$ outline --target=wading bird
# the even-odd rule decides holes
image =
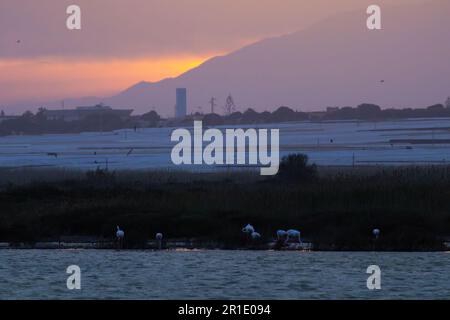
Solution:
[[[286,238],[287,236],[287,232],[284,230],[278,230],[276,234],[277,234],[277,240],[282,240]]]
[[[297,230],[291,229],[287,231],[287,234],[286,243],[290,241],[296,242],[297,240],[300,244],[302,243],[301,238],[301,232]]]
[[[162,244],[163,234],[161,233],[157,233],[155,237],[157,245],[159,250],[161,250],[162,246]]]
[[[122,231],[118,225],[117,228],[116,235],[118,248],[119,250],[122,249],[123,245],[124,233],[123,229]]]
[[[376,228],[377,229],[372,230],[374,231],[372,232],[376,240],[377,239],[378,239],[380,234],[380,230]]]
[[[255,231],[254,227],[250,224],[247,224],[242,230],[243,233],[246,233],[251,235],[251,234],[255,232]]]
[[[252,232],[251,235],[252,240],[257,240],[261,238],[261,235],[257,232]]]

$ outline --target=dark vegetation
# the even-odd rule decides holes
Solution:
[[[447,106],[439,104],[424,108],[386,109],[382,110],[379,106],[372,104],[362,104],[356,107],[328,108],[326,112],[305,112],[295,111],[287,106],[282,106],[272,112],[257,112],[250,108],[243,112],[237,111],[227,115],[209,114],[202,114],[198,113],[187,116],[183,119],[161,119],[157,112],[151,111],[142,115],[123,119],[113,114],[94,114],[79,120],[68,122],[61,120],[50,120],[45,117],[45,109],[41,108],[35,115],[29,111],[17,118],[0,121],[0,135],[23,134],[66,133],[76,133],[90,131],[109,131],[128,128],[174,126],[191,126],[194,120],[202,120],[204,124],[208,126],[273,123],[295,121],[322,121],[345,120],[378,121],[393,119],[444,117],[450,117],[450,99]]]
[[[271,123],[295,121],[322,121],[345,120],[378,121],[393,119],[420,118],[450,117],[450,100],[447,106],[438,104],[424,108],[386,109],[382,110],[378,105],[365,103],[355,107],[332,107],[323,112],[305,112],[297,111],[285,106],[280,107],[272,112],[257,112],[251,108],[243,112],[237,111],[225,116],[221,116],[217,114],[211,114],[203,115],[198,113],[185,118],[183,123],[188,124],[192,124],[193,119],[201,119],[205,125],[222,125],[253,124]]]
[[[110,131],[127,128],[132,128],[136,125],[134,121],[130,120],[123,120],[118,116],[111,114],[96,114],[90,115],[82,119],[69,122],[62,120],[50,120],[43,116],[43,108],[35,114],[26,111],[21,117],[0,122],[0,136],[9,135],[16,135],[23,134],[27,135],[46,134],[52,134],[75,133],[95,131]]]
[[[284,159],[277,178],[265,178],[250,172],[221,173],[200,175],[183,172],[111,172],[99,170],[86,173],[46,174],[47,180],[38,174],[38,182],[31,182],[29,171],[27,181],[13,180],[20,172],[0,171],[0,241],[31,242],[56,239],[60,236],[79,235],[114,238],[116,224],[126,231],[126,247],[139,248],[157,232],[163,232],[166,238],[194,238],[217,241],[226,249],[242,246],[241,228],[248,223],[253,224],[266,240],[270,240],[278,229],[295,228],[301,230],[304,237],[314,243],[316,250],[440,250],[445,236],[450,234],[450,167],[417,167],[362,169],[323,169],[308,165],[306,156],[294,155]],[[381,228],[381,237],[375,242],[370,232],[375,228]]]
[[[424,108],[385,109],[382,110],[378,105],[370,104],[362,104],[355,108],[350,107],[334,108],[329,108],[325,115],[321,119],[326,120],[380,120],[378,121],[393,119],[420,118],[450,117],[450,103],[446,106],[439,104],[434,105]]]

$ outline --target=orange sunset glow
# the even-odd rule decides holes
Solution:
[[[63,92],[67,97],[81,95],[102,95],[113,94],[135,83],[143,80],[151,82],[160,80],[165,78],[178,76],[184,72],[197,66],[209,58],[209,56],[186,56],[184,57],[144,58],[132,60],[118,59],[83,61],[78,60],[70,61],[50,57],[30,60],[6,60],[0,61],[0,83],[4,90],[3,101],[18,99],[25,91],[29,98],[59,99]]]

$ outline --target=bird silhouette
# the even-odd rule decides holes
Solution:
[[[251,233],[251,238],[254,240],[260,239],[261,237],[260,233],[256,232],[252,232],[254,233]]]
[[[287,243],[293,240],[296,241],[301,244],[302,243],[301,238],[301,232],[297,230],[293,229],[289,229],[291,230],[287,230],[287,234],[286,243]]]
[[[246,233],[251,235],[254,231],[255,233],[255,231],[254,227],[250,224],[247,224],[242,230],[243,233]]]
[[[277,240],[280,240],[286,238],[287,234],[288,233],[284,230],[277,230]]]
[[[117,249],[119,250],[123,248],[123,244],[124,236],[125,234],[123,230],[122,231],[118,225],[117,227],[116,235],[117,241]]]
[[[162,249],[162,244],[163,234],[161,233],[157,233],[155,237],[156,239],[157,248],[160,250]]]
[[[372,232],[375,237],[375,239],[379,239],[378,238],[380,235],[380,230],[378,229],[374,229]]]

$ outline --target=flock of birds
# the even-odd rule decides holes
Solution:
[[[293,229],[286,230],[277,230],[276,234],[277,238],[277,242],[285,244],[291,243],[295,243],[302,244],[301,236],[301,232],[297,230]],[[242,227],[242,232],[250,237],[254,241],[261,239],[261,234],[257,232],[251,224],[247,224],[243,229]],[[123,246],[123,241],[126,233],[117,226],[116,236],[117,240],[118,247],[120,250]],[[156,242],[159,250],[162,248],[163,233],[157,233],[155,237]],[[380,235],[380,229],[376,228],[377,229],[373,229],[372,233],[376,241]]]
[[[276,234],[277,238],[277,241],[283,241],[286,243],[293,242],[297,242],[301,244],[302,244],[301,237],[301,232],[297,230],[293,229],[290,229],[286,231],[284,230],[277,230]],[[261,234],[257,232],[256,231],[254,227],[250,224],[247,224],[242,230],[242,232],[250,236],[252,240],[257,240],[261,238]]]

